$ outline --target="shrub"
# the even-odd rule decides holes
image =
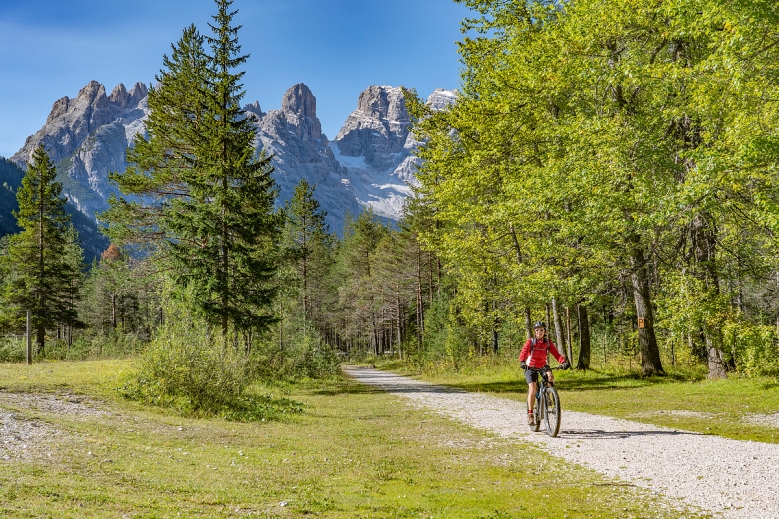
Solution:
[[[62,339],[46,345],[44,358],[52,360],[79,361],[86,360],[127,358],[135,355],[141,351],[144,343],[134,334],[126,334],[119,328],[106,335],[98,335],[94,336],[82,335],[76,338],[70,346]]]
[[[248,358],[242,348],[235,347],[231,341],[226,341],[201,319],[186,308],[185,304],[169,300],[166,323],[160,327],[156,337],[150,342],[137,359],[135,371],[129,381],[118,390],[124,397],[147,404],[175,409],[179,413],[186,416],[219,416],[232,420],[248,421],[274,419],[286,413],[302,411],[300,405],[287,399],[278,399],[256,394],[247,390],[254,379]]]
[[[275,380],[279,378],[293,379],[306,378],[322,378],[332,376],[339,372],[340,359],[335,349],[325,343],[314,330],[303,330],[302,323],[296,323],[292,318],[278,324],[285,327],[285,340],[283,346],[274,336],[268,336],[256,341],[251,361],[253,372],[260,378],[267,380]]]
[[[21,363],[26,362],[26,342],[24,338],[0,338],[0,363]]]

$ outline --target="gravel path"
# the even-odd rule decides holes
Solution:
[[[61,395],[44,395],[28,393],[10,393],[0,392],[0,460],[47,458],[51,457],[52,446],[62,439],[63,433],[46,422],[25,417],[6,408],[6,407],[56,414],[65,414],[83,417],[105,416],[109,414],[98,408],[96,403],[86,398],[69,394]]]
[[[346,373],[361,383],[375,386],[412,402],[415,406],[432,410],[480,429],[485,429],[502,436],[529,440],[554,455],[661,494],[719,514],[724,518],[779,519],[779,445],[733,440],[578,412],[565,411],[565,389],[561,388],[563,408],[561,429],[558,438],[551,438],[542,432],[532,434],[527,427],[525,406],[518,402],[494,396],[451,389],[369,368],[350,366],[345,368]]]

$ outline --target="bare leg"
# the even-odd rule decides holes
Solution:
[[[529,385],[528,397],[527,398],[528,408],[531,412],[534,408],[536,391],[537,389],[537,383],[532,381]]]

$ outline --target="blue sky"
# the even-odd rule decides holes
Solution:
[[[458,24],[470,11],[453,0],[235,0],[233,7],[240,10],[234,21],[244,26],[238,36],[244,52],[251,55],[245,67],[245,103],[259,101],[263,111],[279,108],[283,92],[301,81],[309,86],[317,99],[317,114],[329,139],[334,137],[351,111],[355,110],[359,92],[373,84],[414,87],[424,97],[437,88],[458,88],[460,64],[454,43],[462,38]],[[128,89],[136,82],[152,83],[172,42],[178,41],[184,28],[193,22],[205,34],[215,10],[214,0],[136,0],[121,2],[113,0],[0,0],[0,156],[8,157],[18,151],[27,136],[36,132],[44,124],[54,102],[64,96],[74,97],[92,79],[104,84],[108,92],[121,81]]]

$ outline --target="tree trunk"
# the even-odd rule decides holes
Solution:
[[[546,324],[547,330],[546,335],[548,338],[551,334],[550,335],[552,325],[550,304],[549,306],[548,302],[546,305]],[[533,334],[531,334],[532,338]]]
[[[650,292],[646,265],[643,249],[638,246],[638,237],[634,237],[633,241],[634,245],[631,256],[631,278],[637,318],[643,319],[644,327],[638,328],[638,332],[642,363],[642,375],[647,376],[654,373],[665,374],[661,362],[655,334]]]
[[[586,306],[578,305],[578,312],[579,332],[580,340],[580,346],[579,359],[577,365],[577,369],[582,370],[586,370],[590,368],[591,345],[591,341],[588,314]]]
[[[284,342],[283,331],[284,313],[283,302],[280,306],[279,327],[279,346],[280,352],[284,353]]]
[[[417,339],[418,347],[421,349],[424,330],[424,313],[422,297],[422,292],[423,288],[422,284],[421,259],[421,245],[417,238],[417,318]]]
[[[566,306],[566,317],[567,339],[567,358],[570,364],[573,359],[573,355],[572,346],[573,342],[571,322],[570,313],[570,307]]]
[[[431,307],[434,299],[434,279],[433,274],[434,276],[433,267],[434,269],[433,263],[432,252],[428,251],[428,262],[429,284],[428,289],[429,295],[428,302],[428,306]]]
[[[525,317],[525,322],[527,337],[528,339],[532,338],[534,334],[533,331],[533,326],[531,318],[531,311],[530,307],[525,307],[524,311]]]
[[[402,360],[402,356],[400,354],[400,350],[403,338],[402,329],[402,325],[403,311],[400,299],[400,288],[399,283],[396,283],[396,302],[397,326],[396,330],[397,334],[397,349],[399,353],[399,356]]]
[[[707,333],[706,338],[706,344],[708,367],[708,378],[726,378],[727,374],[726,365],[723,358],[723,353],[721,349],[717,347],[711,336]]]
[[[36,331],[37,352],[42,358],[45,353],[44,347],[45,349],[45,329],[43,326],[39,326]]]
[[[565,352],[566,350],[565,337],[562,319],[559,309],[557,299],[556,297],[552,299],[552,308],[554,321],[556,341],[556,345],[560,351]]]
[[[698,278],[703,280],[708,293],[712,297],[717,297],[719,293],[719,279],[716,267],[716,230],[710,216],[706,214],[698,214],[692,222],[690,232],[696,266],[696,273]],[[720,346],[722,342],[718,328],[713,330],[704,330],[704,340],[709,378],[725,378],[727,367],[724,361],[724,355]]]

